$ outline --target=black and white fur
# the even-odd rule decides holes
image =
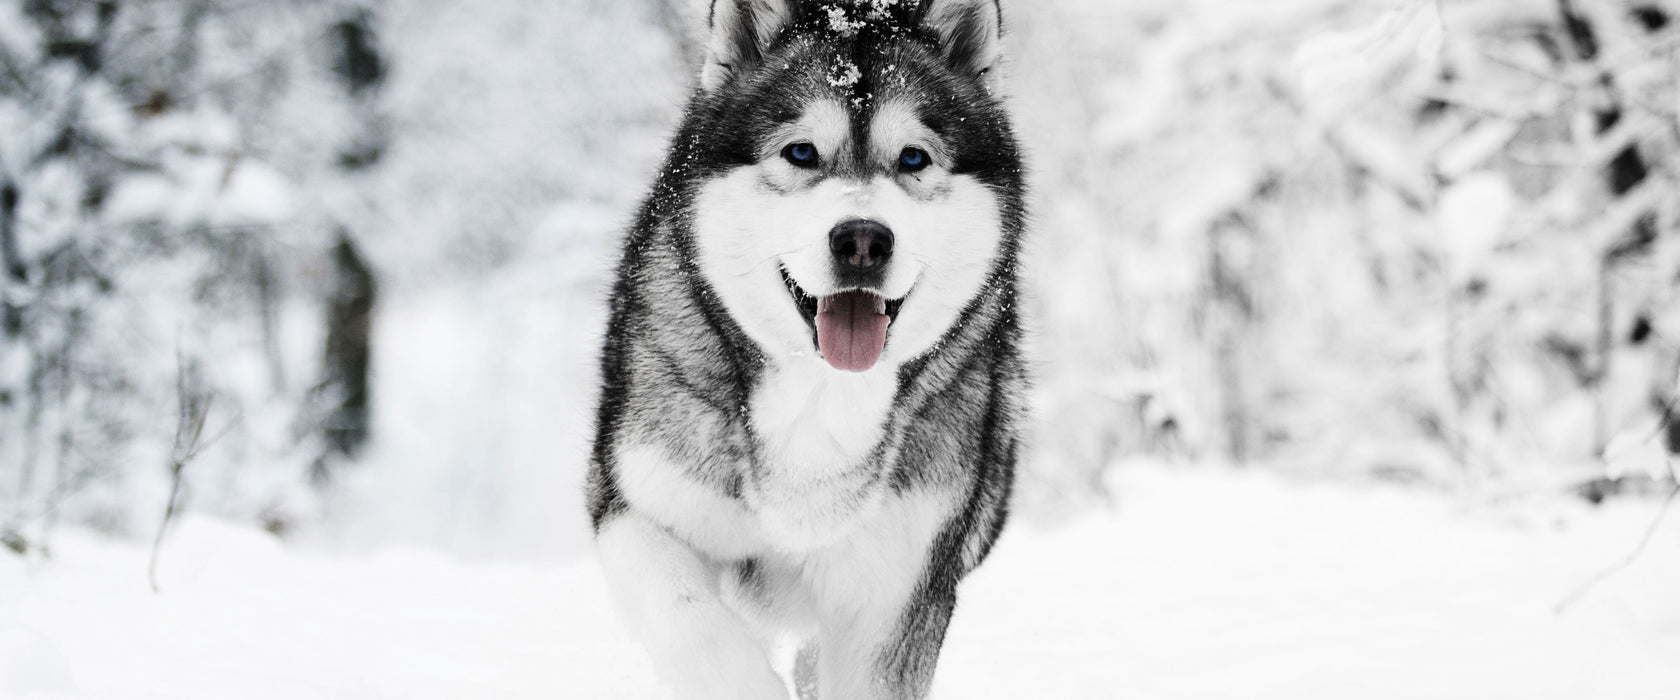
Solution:
[[[1002,15],[996,0],[713,0],[707,59],[666,163],[628,235],[613,292],[587,500],[599,552],[623,617],[679,698],[788,698],[775,650],[790,639],[814,654],[817,695],[825,700],[926,697],[960,580],[986,557],[1005,520],[1017,451],[1022,389],[1017,260],[1024,221],[1022,164],[1007,116],[994,93]],[[814,340],[812,303],[852,288],[883,298],[892,317],[878,361],[864,371],[841,371],[825,361]],[[863,283],[841,271],[830,234],[846,221],[877,222],[896,240],[888,261]],[[809,143],[822,155],[817,167],[799,167],[783,155],[793,143]],[[932,159],[923,170],[905,171],[899,155],[912,146]]]

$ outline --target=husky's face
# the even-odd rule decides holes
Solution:
[[[999,22],[996,0],[842,0],[818,1],[716,0],[712,12],[712,40],[696,103],[677,151],[694,169],[693,241],[702,273],[730,316],[772,358],[819,354],[833,369],[855,371],[894,367],[931,347],[984,286],[1001,250],[1013,244],[1009,212],[1019,212],[1020,166],[1006,118],[991,92],[989,73],[996,63]]]

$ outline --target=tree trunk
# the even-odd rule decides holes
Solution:
[[[330,255],[333,272],[332,289],[328,305],[328,325],[324,358],[324,377],[320,388],[331,403],[322,426],[328,453],[316,463],[314,476],[318,481],[327,477],[328,457],[355,458],[368,439],[370,398],[368,376],[371,354],[371,320],[377,292],[375,277],[347,233],[341,232],[340,238]]]
[[[333,280],[329,298],[322,388],[330,403],[322,427],[326,450],[315,463],[312,477],[318,484],[330,477],[331,464],[355,458],[369,439],[371,392],[368,376],[371,354],[371,326],[377,291],[376,277],[359,251],[349,230],[341,226],[330,256]],[[348,14],[331,27],[336,43],[333,67],[356,112],[357,130],[349,143],[342,144],[336,167],[348,176],[378,164],[384,152],[385,132],[377,104],[378,90],[388,69],[376,43],[374,10],[364,9]]]

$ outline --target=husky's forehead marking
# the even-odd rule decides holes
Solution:
[[[870,131],[870,147],[877,162],[894,163],[905,147],[920,148],[932,159],[932,167],[919,172],[899,176],[900,183],[912,198],[925,202],[948,198],[953,190],[950,178],[942,175],[951,169],[952,156],[944,141],[918,117],[913,106],[906,101],[894,100],[881,106],[875,114]]]
[[[852,124],[850,115],[837,101],[823,100],[812,104],[803,114],[772,132],[759,144],[758,159],[768,165],[761,170],[760,182],[767,190],[784,196],[800,188],[813,186],[827,177],[823,169],[806,169],[798,168],[777,158],[782,149],[793,143],[808,142],[815,146],[819,154],[838,154],[844,152],[849,141]]]
[[[877,159],[890,159],[899,155],[901,149],[907,145],[914,145],[927,151],[938,160],[949,160],[949,155],[942,139],[924,124],[915,111],[915,107],[906,101],[894,100],[881,106],[876,112],[870,126],[871,145]]]

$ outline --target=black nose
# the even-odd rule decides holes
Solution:
[[[894,244],[894,237],[890,229],[879,223],[867,220],[850,220],[835,226],[830,233],[830,247],[839,268],[855,271],[872,271],[883,266],[891,255]]]

